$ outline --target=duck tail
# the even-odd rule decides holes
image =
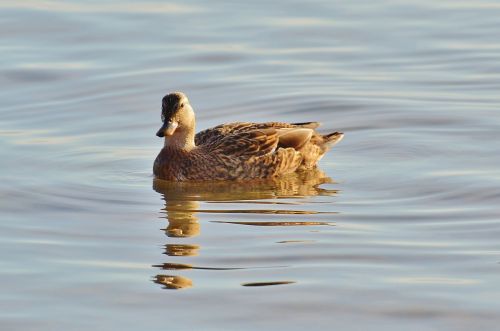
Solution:
[[[344,136],[345,135],[341,132],[335,132],[323,136],[324,142],[324,146],[328,149],[332,147],[336,144],[341,141]]]

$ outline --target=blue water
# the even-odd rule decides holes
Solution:
[[[404,1],[221,2],[25,1],[3,0],[0,4],[0,287],[0,329],[5,330],[320,330],[495,330],[500,322],[500,207],[500,159],[497,145],[500,137],[500,4],[496,1]],[[222,184],[216,187],[160,186],[152,179],[152,163],[163,143],[154,135],[159,126],[162,95],[175,90],[186,92],[195,110],[199,130],[230,121],[322,121],[322,132],[343,131],[346,138],[319,163],[323,172],[307,178],[292,178],[262,185]]]

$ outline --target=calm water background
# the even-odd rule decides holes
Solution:
[[[284,1],[222,2],[24,1],[4,0],[0,2],[0,288],[0,325],[2,330],[307,330],[444,330],[497,329],[500,322],[500,152],[500,3],[496,1]],[[154,135],[160,124],[160,100],[165,93],[175,90],[186,91],[198,115],[198,130],[228,121],[321,120],[324,132],[344,130],[346,137],[321,163],[321,169],[334,181],[317,187],[308,182],[279,183],[274,187],[221,187],[215,195],[201,189],[153,189],[152,163],[163,142]],[[220,222],[334,222],[336,226],[255,226]],[[186,289],[173,290],[159,283],[168,275]],[[275,286],[245,287],[244,283],[293,281]]]

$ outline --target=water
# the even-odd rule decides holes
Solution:
[[[230,3],[193,1],[174,3],[159,2],[28,1],[3,0],[0,4],[1,99],[0,114],[0,324],[2,330],[278,330],[330,329],[351,330],[495,330],[500,322],[500,242],[500,176],[498,155],[500,94],[500,4],[495,1],[339,1]],[[320,162],[324,174],[245,186],[230,184],[209,187],[161,185],[153,181],[151,165],[163,142],[154,135],[160,124],[161,96],[177,89],[190,96],[200,130],[226,121],[323,121],[322,132],[343,131],[347,137]]]

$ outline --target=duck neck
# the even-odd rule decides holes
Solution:
[[[194,126],[193,128],[187,129],[181,128],[177,129],[175,133],[171,136],[165,137],[164,147],[172,149],[177,150],[189,151],[195,148],[194,133]]]

